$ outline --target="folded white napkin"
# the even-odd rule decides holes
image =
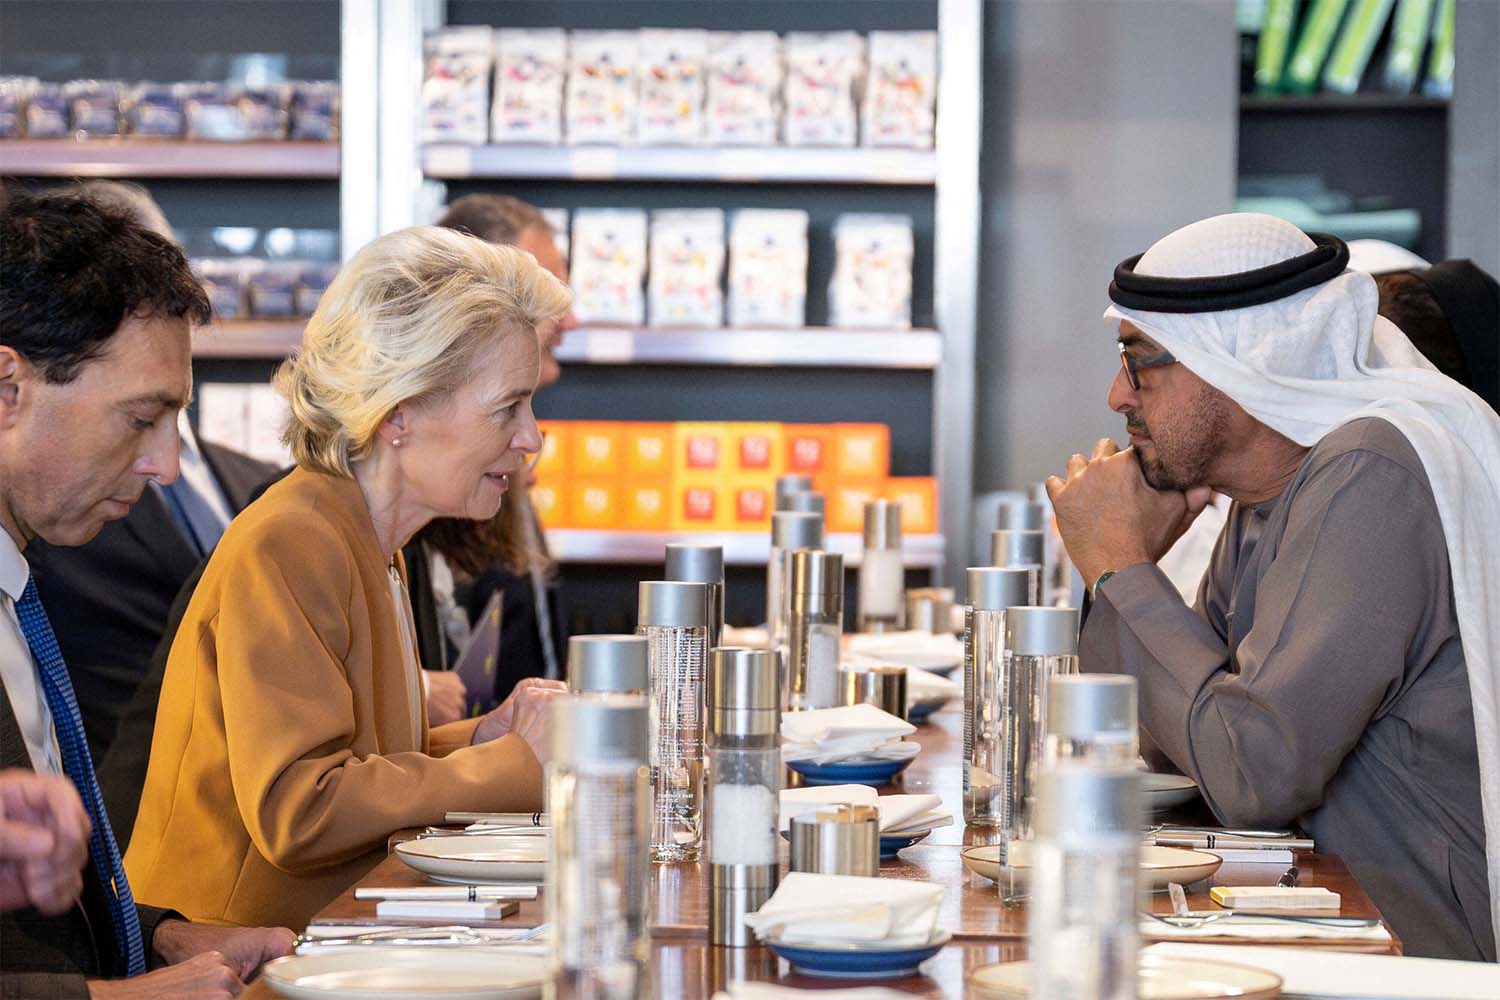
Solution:
[[[944,634],[938,635],[917,631],[892,633],[862,634],[849,637],[846,649],[851,659],[857,657],[911,667],[945,667],[961,662],[963,657],[963,642],[952,635]]]
[[[1318,949],[1265,947],[1253,945],[1212,945],[1167,942],[1146,947],[1142,953],[1222,961],[1261,968],[1279,974],[1284,981],[1281,995],[1288,1000],[1476,1000],[1491,1000],[1500,995],[1500,966],[1487,963],[1362,954]]]
[[[932,938],[944,887],[933,883],[864,877],[790,872],[783,878],[775,893],[758,911],[745,917],[745,922],[761,938],[773,937],[786,942],[879,942],[895,946],[919,946]]]
[[[940,824],[951,819],[951,814],[940,810],[941,798],[936,795],[905,794],[880,796],[869,786],[855,784],[827,785],[782,790],[779,797],[780,829],[788,830],[793,817],[815,811],[827,805],[845,803],[876,806],[879,812],[879,829],[883,832],[890,830],[922,829],[926,823]]]
[[[915,733],[915,726],[868,703],[850,706],[788,713],[783,716],[781,727],[783,758],[787,761],[808,761],[820,764],[839,762],[862,762],[909,759],[921,751],[918,744],[904,741],[903,737]]]
[[[782,717],[781,734],[785,741],[814,744],[851,737],[884,739],[904,737],[914,733],[916,728],[904,720],[869,704],[785,713]]]
[[[761,982],[744,981],[730,984],[727,990],[714,994],[712,1000],[797,1000],[801,998],[820,1000],[910,1000],[912,994],[897,991],[883,987],[864,987],[848,989],[818,990],[807,990]]]
[[[962,685],[948,678],[914,667],[907,667],[907,687],[909,703],[914,704],[927,701],[948,700],[962,697],[963,693]]]
[[[1301,921],[1282,920],[1249,914],[1234,914],[1196,926],[1182,926],[1144,917],[1140,920],[1139,932],[1143,938],[1182,940],[1213,938],[1230,938],[1250,940],[1299,940],[1318,939],[1383,942],[1391,940],[1391,934],[1379,923],[1366,927],[1341,927]]]

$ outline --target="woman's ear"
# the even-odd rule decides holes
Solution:
[[[404,446],[408,428],[408,419],[405,404],[400,404],[389,412],[377,429],[377,437],[386,443],[396,447]]]

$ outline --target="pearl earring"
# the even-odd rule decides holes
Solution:
[[[395,447],[400,447],[402,443],[402,439],[398,437],[392,440],[392,445]]]

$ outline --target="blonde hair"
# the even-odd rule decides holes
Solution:
[[[507,338],[521,332],[534,338],[537,325],[562,318],[571,306],[571,291],[524,252],[439,227],[413,227],[381,236],[364,247],[337,273],[306,327],[300,351],[278,369],[273,383],[289,403],[290,413],[283,437],[298,465],[331,474],[352,476],[350,464],[369,454],[381,424],[395,407],[406,401],[432,402],[462,386],[486,356],[492,356]]]

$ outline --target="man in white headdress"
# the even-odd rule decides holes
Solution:
[[[1125,416],[1131,446],[1122,452],[1107,439],[1048,481],[1061,535],[1095,599],[1081,639],[1083,670],[1131,674],[1140,680],[1140,719],[1146,741],[1199,784],[1216,817],[1231,826],[1298,826],[1347,863],[1414,955],[1495,960],[1500,858],[1500,700],[1500,420],[1478,397],[1435,370],[1377,310],[1373,279],[1347,268],[1348,251],[1337,238],[1305,233],[1271,216],[1233,213],[1188,225],[1117,268],[1106,318],[1117,321],[1122,367],[1109,390],[1109,406]],[[1188,606],[1155,564],[1207,502],[1212,490],[1235,501],[1194,605]]]

